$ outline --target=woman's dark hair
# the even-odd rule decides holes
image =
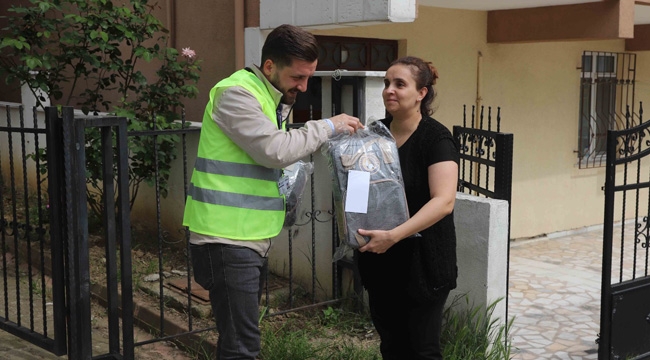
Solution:
[[[420,58],[412,56],[406,56],[393,61],[389,66],[400,65],[405,65],[409,67],[416,83],[416,88],[419,89],[425,87],[429,90],[426,95],[422,100],[420,106],[420,113],[432,116],[433,110],[431,106],[436,94],[435,93],[433,87],[439,77],[436,68],[429,62],[424,61]]]
[[[318,45],[316,39],[312,34],[301,28],[291,25],[284,24],[274,29],[267,37],[262,49],[262,66],[267,59],[271,60],[280,67],[290,66],[294,59],[302,60],[310,62],[317,61],[319,54]]]

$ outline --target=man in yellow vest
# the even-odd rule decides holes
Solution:
[[[255,359],[260,352],[259,305],[263,289],[270,239],[279,234],[284,221],[285,205],[278,186],[281,169],[313,153],[329,138],[339,133],[353,133],[363,126],[357,118],[342,113],[328,119],[307,121],[304,127],[287,132],[284,124],[298,93],[306,91],[308,80],[316,70],[319,51],[315,37],[303,29],[289,25],[281,25],[269,34],[262,48],[261,66],[242,69],[216,84],[211,91],[204,115],[197,156],[185,209],[183,224],[189,227],[191,255],[195,280],[208,291],[219,334],[217,349],[218,359]]]

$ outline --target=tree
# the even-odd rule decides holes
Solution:
[[[181,54],[175,49],[166,46],[168,32],[152,13],[156,6],[147,0],[123,0],[119,6],[108,0],[30,0],[31,6],[10,6],[7,26],[0,35],[0,74],[5,76],[7,83],[27,84],[35,96],[41,91],[47,94],[55,104],[80,107],[85,114],[107,111],[128,118],[128,130],[161,130],[179,128],[177,110],[183,107],[182,99],[196,97],[198,90],[195,84],[199,77],[200,66],[193,51],[186,47]],[[171,162],[176,158],[177,135],[129,136],[130,184],[130,201],[133,206],[141,182],[152,185],[157,181],[165,197]],[[87,137],[88,200],[92,209],[98,216],[102,211],[101,199],[102,191],[101,183],[102,171],[98,161],[100,139],[97,131],[89,130]],[[154,62],[159,65],[154,81],[147,79],[137,66],[141,62]],[[112,92],[119,94],[119,101],[113,104],[106,95]],[[158,149],[157,158],[153,152],[154,140]],[[43,97],[37,97],[38,105],[42,107]],[[45,149],[41,149],[41,159],[45,159]]]

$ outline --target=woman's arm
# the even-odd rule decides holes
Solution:
[[[358,229],[359,234],[371,237],[370,241],[364,246],[359,249],[362,252],[383,253],[397,242],[429,227],[433,225],[449,214],[453,211],[457,189],[458,173],[458,166],[456,162],[452,161],[445,161],[433,164],[428,167],[428,179],[430,191],[430,200],[412,217],[404,223],[390,230],[370,230]]]

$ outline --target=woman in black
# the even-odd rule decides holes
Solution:
[[[455,288],[457,275],[455,229],[453,219],[453,211],[457,187],[459,155],[457,145],[448,129],[437,121],[430,117],[437,72],[430,64],[416,57],[405,57],[394,61],[386,72],[382,97],[389,116],[381,121],[389,128],[397,143],[410,217],[404,224],[387,231],[367,229],[358,229],[359,234],[372,238],[368,244],[358,250],[357,259],[362,282],[368,292],[371,317],[381,339],[380,349],[384,360],[442,359],[440,340],[443,309],[450,290]]]

